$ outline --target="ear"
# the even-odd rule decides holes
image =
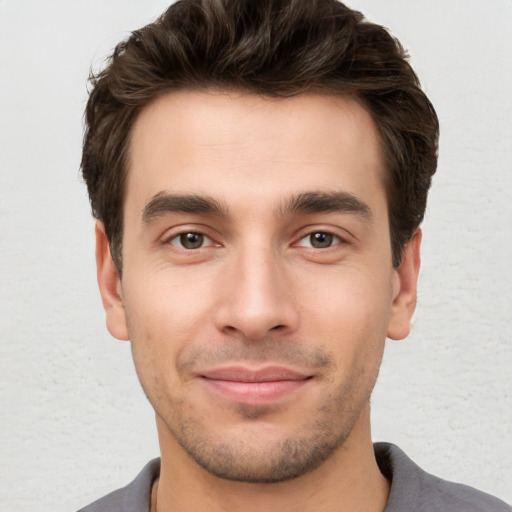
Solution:
[[[420,266],[420,249],[422,233],[418,227],[411,240],[405,245],[400,266],[395,271],[393,287],[393,301],[391,309],[391,313],[387,336],[392,339],[399,340],[408,336],[411,326],[411,319],[416,307],[417,295],[417,283]]]
[[[103,223],[98,221],[95,228],[96,244],[97,279],[106,315],[106,322],[107,328],[111,335],[116,338],[122,340],[129,340],[125,311],[123,303],[121,281],[116,267],[112,259],[109,244]]]

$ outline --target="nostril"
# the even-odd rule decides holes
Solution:
[[[280,330],[284,328],[285,326],[281,324],[279,325],[277,325],[271,328],[271,330]]]

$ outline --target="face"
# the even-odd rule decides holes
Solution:
[[[377,376],[386,336],[405,337],[414,305],[419,235],[407,246],[401,267],[393,270],[382,162],[377,131],[368,112],[354,99],[322,95],[302,95],[289,99],[270,99],[251,94],[180,91],[159,98],[142,112],[133,129],[125,198],[122,281],[116,273],[101,224],[97,230],[98,275],[110,332],[119,339],[130,339],[137,372],[145,392],[156,412],[162,449],[184,452],[185,458],[216,476],[239,481],[268,482],[290,479],[312,470],[339,452],[339,448],[351,438],[367,430],[369,397]]]

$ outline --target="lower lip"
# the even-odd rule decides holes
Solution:
[[[203,380],[210,390],[233,402],[242,404],[259,405],[269,404],[285,397],[291,395],[300,389],[309,381],[308,379],[261,382],[249,382],[231,381],[203,378]]]

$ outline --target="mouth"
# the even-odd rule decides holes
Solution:
[[[312,380],[313,376],[295,371],[289,368],[277,366],[270,366],[262,368],[253,369],[241,366],[230,366],[210,370],[198,375],[208,390],[217,395],[234,403],[257,406],[270,404],[296,393]]]

